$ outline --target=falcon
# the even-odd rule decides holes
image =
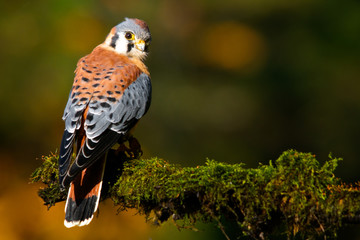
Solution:
[[[124,141],[127,137],[131,136],[130,132],[149,108],[151,100],[151,85],[150,76],[147,68],[143,62],[147,55],[151,37],[147,24],[143,20],[126,18],[123,22],[112,28],[105,41],[99,45],[88,55],[78,61],[74,80],[64,112],[63,119],[65,123],[65,128],[61,142],[59,158],[59,175],[60,187],[62,191],[69,188],[65,209],[65,218],[64,223],[65,227],[82,226],[90,224],[99,202],[106,160],[108,151],[115,145]],[[75,160],[71,161],[74,150],[76,155]]]

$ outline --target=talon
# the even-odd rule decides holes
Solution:
[[[122,139],[122,141],[120,141],[112,147],[112,148],[117,156],[118,155],[121,153],[122,153],[126,154],[129,158],[136,159],[140,158],[142,156],[143,152],[141,149],[141,146],[138,140],[135,138],[131,136],[127,138],[127,140]],[[128,142],[129,147],[128,148],[125,144],[125,142]]]
[[[130,151],[132,152],[132,156],[135,158],[140,158],[142,156],[143,152],[141,149],[141,146],[138,140],[134,137],[129,137],[129,139],[128,139]]]

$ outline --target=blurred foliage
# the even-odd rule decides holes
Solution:
[[[189,166],[197,166],[201,160],[208,157],[231,163],[243,161],[252,168],[265,159],[276,158],[284,149],[293,148],[326,157],[330,151],[346,159],[338,170],[338,176],[349,181],[358,181],[360,162],[358,158],[358,143],[360,115],[360,67],[360,2],[352,0],[337,1],[305,0],[286,1],[282,0],[207,1],[201,0],[190,1],[160,0],[155,1],[135,0],[130,1],[102,0],[21,0],[0,2],[0,37],[1,77],[0,99],[4,108],[0,121],[1,190],[0,199],[0,223],[6,222],[7,229],[13,229],[16,222],[7,221],[9,205],[13,190],[28,192],[27,185],[17,185],[18,181],[25,182],[30,172],[39,163],[32,160],[58,147],[64,127],[61,118],[72,82],[77,61],[104,40],[109,30],[126,17],[137,17],[148,21],[153,38],[150,55],[147,61],[153,80],[153,101],[149,112],[139,125],[135,134],[142,144],[146,157],[157,156]],[[33,231],[36,240],[51,230],[45,229]],[[9,239],[21,239],[20,231],[14,231]],[[30,222],[34,213],[30,211],[23,217]],[[360,233],[358,229],[350,236],[360,239]]]
[[[204,166],[190,167],[183,167],[169,163],[162,159],[157,158],[145,159],[128,159],[123,155],[117,155],[110,153],[110,161],[105,167],[118,170],[113,173],[115,179],[110,186],[102,189],[102,195],[111,198],[115,205],[119,206],[119,211],[133,209],[158,225],[171,219],[178,228],[194,228],[195,222],[216,222],[226,238],[230,239],[222,223],[224,218],[236,224],[237,228],[231,228],[230,232],[237,231],[236,237],[248,236],[254,239],[268,239],[272,237],[292,239],[299,236],[303,239],[314,239],[318,237],[335,237],[340,226],[350,222],[359,223],[360,201],[360,190],[359,183],[354,185],[342,183],[340,179],[335,177],[334,172],[340,159],[332,157],[321,166],[313,154],[287,150],[274,162],[254,168],[246,169],[243,163],[229,164],[208,160]],[[39,195],[47,206],[52,206],[56,202],[66,200],[67,193],[63,192],[59,195],[60,191],[57,170],[58,155],[51,154],[42,158],[43,164],[33,172],[31,181],[45,183],[46,187],[39,190]],[[104,180],[105,186],[109,182]]]

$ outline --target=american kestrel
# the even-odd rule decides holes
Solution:
[[[130,131],[147,111],[151,101],[151,84],[149,72],[143,61],[147,55],[151,37],[147,24],[143,20],[125,18],[125,20],[113,28],[106,38],[105,42],[99,45],[88,55],[79,60],[76,68],[74,81],[64,113],[65,129],[61,143],[59,161],[59,180],[62,191],[69,186],[68,194],[65,209],[65,218],[64,225],[68,227],[88,225],[98,207],[106,159],[108,150],[123,139],[130,135]],[[76,144],[76,159],[71,162],[74,144]]]

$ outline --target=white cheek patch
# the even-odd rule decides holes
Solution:
[[[115,51],[121,54],[127,54],[128,43],[128,39],[127,41],[124,36],[121,35],[116,42]]]

